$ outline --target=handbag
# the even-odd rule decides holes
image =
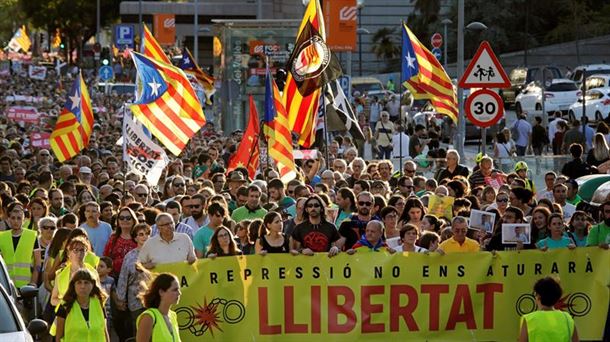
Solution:
[[[388,147],[391,152],[393,149],[392,138],[387,131],[384,126],[382,121],[379,121],[386,135],[387,136],[390,143],[390,145]]]

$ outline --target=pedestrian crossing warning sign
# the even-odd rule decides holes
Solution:
[[[486,88],[506,88],[511,86],[510,81],[502,66],[493,51],[490,45],[487,41],[483,41],[462,76],[458,84],[462,88],[471,88],[475,87]]]

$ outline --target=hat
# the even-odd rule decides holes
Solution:
[[[476,164],[480,163],[485,155],[481,152],[480,152],[476,154],[474,160]]]
[[[84,166],[79,169],[79,173],[86,174],[91,174],[92,172],[91,168]]]
[[[228,182],[247,182],[241,172],[235,171],[231,173],[229,177]]]
[[[524,161],[520,161],[515,164],[514,171],[517,172],[522,170],[526,170],[528,169],[528,165]]]

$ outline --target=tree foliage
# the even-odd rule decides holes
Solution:
[[[396,28],[381,28],[373,34],[372,41],[373,45],[371,50],[375,54],[377,58],[388,61],[393,67],[393,60],[397,60],[401,53],[400,46],[401,43]]]

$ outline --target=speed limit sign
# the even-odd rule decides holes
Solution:
[[[498,122],[502,117],[504,113],[504,110],[502,98],[494,91],[487,89],[480,89],[470,94],[465,103],[465,110],[467,118],[475,125],[482,128],[490,127]]]

